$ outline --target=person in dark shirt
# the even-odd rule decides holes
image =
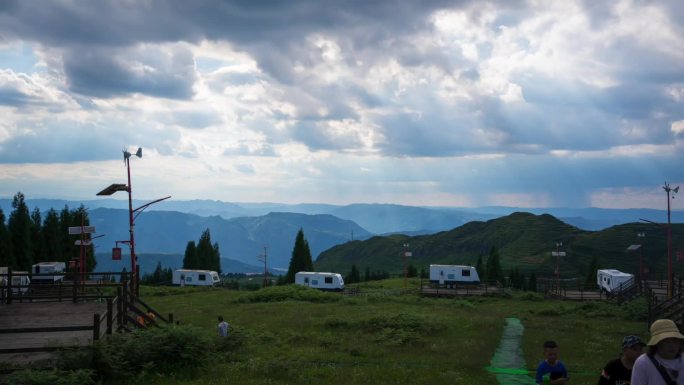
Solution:
[[[623,338],[622,345],[622,354],[620,358],[614,359],[607,363],[602,372],[597,385],[629,385],[631,380],[632,368],[636,359],[643,353],[643,349],[645,345],[640,338],[634,335],[630,335]]]

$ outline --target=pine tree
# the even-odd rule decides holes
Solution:
[[[313,263],[309,246],[307,241],[305,238],[302,227],[297,234],[286,278],[286,283],[294,283],[296,273],[302,271],[314,271],[313,267]]]
[[[197,250],[196,246],[195,241],[189,241],[186,247],[183,262],[183,269],[198,269],[197,256]]]
[[[478,257],[476,265],[476,270],[480,279],[484,280],[487,277],[485,267],[483,263],[483,258],[481,254]]]
[[[212,267],[210,270],[216,271],[219,275],[222,273],[221,268],[221,259],[218,242],[215,242],[212,251]]]
[[[592,288],[596,287],[597,281],[596,277],[597,275],[598,264],[597,257],[593,256],[589,267],[585,281],[585,288]]]
[[[212,270],[213,264],[213,253],[214,251],[211,242],[211,238],[209,229],[205,229],[201,235],[197,245],[197,257],[198,265],[197,269],[201,269]]]
[[[364,281],[368,281],[371,280],[371,272],[370,267],[366,267],[364,277]]]
[[[43,237],[45,244],[45,254],[48,260],[53,261],[66,262],[69,260],[63,256],[63,248],[61,244],[62,240],[65,237],[60,236],[60,228],[59,217],[57,213],[54,209],[50,209],[47,213],[43,223]]]
[[[534,272],[532,272],[530,276],[530,278],[527,286],[527,290],[536,292],[537,290],[537,281],[536,276]]]
[[[360,282],[360,274],[355,264],[353,264],[350,272],[344,279],[345,283],[355,283]]]
[[[13,253],[11,236],[7,227],[5,223],[6,219],[4,213],[0,208],[0,266],[15,266],[14,254]]]
[[[34,262],[38,262],[47,261],[46,249],[45,244],[43,229],[42,218],[40,210],[36,207],[31,213],[30,230],[31,241],[33,246],[33,252]]]
[[[495,246],[492,246],[486,263],[487,279],[489,281],[494,281],[503,282],[503,274],[501,268],[500,262],[500,258],[498,250]]]
[[[60,240],[59,244],[61,248],[61,254],[65,261],[67,261],[78,258],[79,254],[77,248],[74,244],[74,240],[68,232],[68,228],[74,226],[80,226],[80,220],[77,224],[73,213],[69,208],[67,204],[60,212],[59,217],[59,236]]]
[[[12,203],[13,210],[10,216],[8,226],[12,242],[14,254],[14,268],[24,270],[30,270],[33,263],[33,250],[31,240],[31,222],[28,208],[25,202],[24,195],[19,191],[14,197]]]

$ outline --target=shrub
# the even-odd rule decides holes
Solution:
[[[289,285],[285,286],[274,286],[265,288],[258,291],[243,295],[235,301],[242,303],[273,302],[280,302],[290,300],[313,302],[319,303],[330,302],[337,302],[341,300],[342,296],[338,294],[325,292],[299,285]]]
[[[42,385],[46,384],[55,385],[90,385],[95,384],[94,377],[94,372],[91,370],[66,371],[54,370],[47,371],[43,370],[34,370],[26,369],[9,374],[5,379],[4,383],[14,385]]]
[[[179,326],[175,325],[159,329],[141,330],[126,334],[117,334],[95,345],[96,353],[95,364],[97,371],[106,377],[128,377],[144,370],[153,370],[157,372],[164,372],[197,367],[203,363],[211,353],[214,345],[208,334],[202,330],[187,326]]]
[[[648,318],[648,304],[647,299],[642,297],[643,298],[638,298],[625,304],[621,307],[623,310],[625,319],[635,321],[646,321]]]

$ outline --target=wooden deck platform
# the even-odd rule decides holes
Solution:
[[[39,302],[25,303],[0,304],[0,345],[3,349],[22,348],[30,348],[66,346],[80,346],[90,344],[93,339],[93,330],[48,332],[10,333],[12,329],[33,328],[66,327],[80,326],[93,328],[93,314],[104,314],[106,310],[106,302]],[[36,360],[48,358],[50,353],[40,352],[42,353],[10,353],[0,354],[0,362],[23,363]]]

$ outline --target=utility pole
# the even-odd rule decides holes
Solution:
[[[555,270],[556,282],[556,288],[560,293],[560,258],[561,256],[565,256],[565,252],[561,252],[560,249],[564,243],[560,242],[556,242],[556,251],[552,252],[552,256],[556,256],[556,266]]]
[[[643,284],[644,275],[643,258],[643,242],[645,241],[641,241],[641,246],[639,250],[639,273],[640,287],[640,291]],[[646,234],[645,232],[637,232],[637,237],[642,239],[645,238]]]
[[[667,235],[667,244],[668,266],[668,298],[672,298],[673,294],[674,282],[672,262],[672,242],[671,219],[671,206],[670,201],[671,193],[672,191],[672,199],[674,199],[674,194],[678,192],[679,186],[672,188],[670,186],[666,181],[663,187],[667,195],[667,229],[666,227]]]
[[[413,256],[412,255],[412,253],[408,250],[409,246],[408,242],[403,244],[404,249],[402,253],[403,264],[404,282],[404,289],[408,288],[407,287],[407,280],[408,272],[407,261],[407,257]]]
[[[261,253],[258,257],[258,259],[264,263],[264,274],[263,287],[269,286],[268,285],[268,281],[267,260],[267,246],[263,246],[264,251],[262,255]]]

